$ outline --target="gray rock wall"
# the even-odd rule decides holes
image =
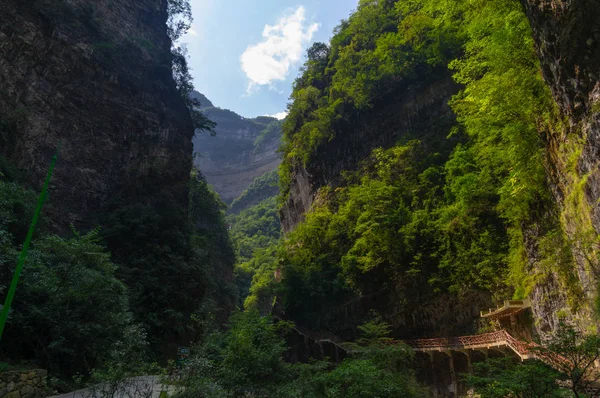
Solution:
[[[0,373],[0,397],[11,398],[39,398],[47,396],[48,390],[46,382],[47,382],[47,370],[35,369],[34,370],[14,371],[4,372]]]
[[[112,201],[153,203],[160,195],[179,208],[187,208],[187,183],[191,166],[193,128],[189,114],[172,77],[170,50],[171,43],[166,30],[166,0],[100,0],[91,2],[84,0],[3,0],[0,5],[0,120],[4,128],[0,129],[0,153],[27,171],[34,187],[39,190],[56,146],[62,142],[61,153],[52,183],[47,211],[55,222],[65,228],[71,223],[85,226]]]
[[[557,275],[550,275],[536,287],[533,293],[533,310],[539,322],[539,332],[550,332],[566,317],[586,328],[593,325],[593,303],[598,293],[599,264],[597,239],[600,232],[600,22],[600,9],[596,0],[521,0],[531,25],[544,78],[550,88],[559,112],[559,120],[550,132],[541,132],[547,135],[548,177],[559,212],[559,218],[573,248],[576,275],[583,294],[579,297],[568,297],[565,293],[564,281]],[[580,304],[576,309],[573,302]]]
[[[278,150],[280,144],[281,132],[279,128],[266,139],[257,144],[257,140],[270,123],[276,122],[275,118],[263,117],[251,119],[246,119],[231,111],[213,107],[201,108],[207,117],[217,123],[216,136],[210,136],[205,133],[197,134],[194,138],[195,165],[200,169],[207,180],[220,195],[223,200],[229,203],[240,196],[244,191],[257,178],[278,168],[281,161],[281,156]],[[198,93],[202,105],[206,103],[211,104],[204,96]]]

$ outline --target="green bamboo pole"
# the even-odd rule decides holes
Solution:
[[[55,166],[60,148],[60,142],[59,144],[56,153],[53,157],[45,181],[42,191],[39,197],[36,209],[34,214],[21,252],[19,256],[16,268],[13,277],[4,305],[0,314],[0,339],[1,339],[8,317],[10,308],[15,294],[19,279],[27,254],[30,243],[45,200],[47,196],[47,192],[52,173]]]

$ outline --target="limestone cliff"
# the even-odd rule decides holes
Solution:
[[[80,0],[3,0],[0,4],[0,153],[27,171],[32,184],[39,188],[58,142],[62,143],[60,159],[53,177],[47,212],[62,229],[70,224],[86,227],[111,203],[125,204],[135,202],[147,205],[159,202],[181,209],[187,209],[187,183],[191,166],[193,128],[189,114],[172,77],[170,48],[171,42],[167,34],[167,0],[102,0],[91,2]]]
[[[573,248],[577,274],[584,296],[583,304],[576,308],[568,305],[568,297],[559,293],[562,289],[557,277],[551,278],[534,291],[534,310],[542,328],[548,330],[556,326],[559,320],[559,312],[572,309],[575,317],[584,326],[591,326],[593,302],[597,295],[598,273],[597,243],[600,230],[600,26],[600,10],[596,1],[590,0],[521,0],[531,25],[544,78],[551,90],[559,112],[560,120],[548,135],[547,151],[549,162],[547,169],[553,193],[560,212],[560,219]]]
[[[275,118],[267,117],[260,117],[252,119],[246,119],[231,111],[215,107],[203,94],[195,93],[195,97],[200,101],[202,112],[209,118],[217,123],[216,136],[210,136],[206,134],[197,134],[194,139],[195,164],[202,172],[224,201],[230,203],[244,192],[255,179],[276,169],[282,160],[278,151],[281,135],[280,123]]]

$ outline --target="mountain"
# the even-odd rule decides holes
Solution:
[[[0,2],[0,233],[0,293],[3,299],[11,282],[17,252],[22,245],[34,207],[53,155],[60,149],[45,204],[11,313],[9,328],[5,331],[0,351],[12,361],[35,359],[58,376],[89,373],[94,366],[104,366],[107,353],[126,337],[134,323],[139,332],[140,353],[152,355],[157,359],[173,358],[176,348],[196,338],[201,328],[191,318],[209,310],[217,323],[226,320],[235,293],[227,288],[232,280],[234,259],[220,203],[202,176],[192,171],[194,123],[188,92],[187,68],[184,55],[173,45],[190,5],[187,1],[147,0],[84,1],[38,0],[27,2],[8,0]],[[208,299],[219,308],[206,310]],[[44,314],[54,314],[51,322],[43,320]]]
[[[510,298],[532,298],[534,334],[543,337],[556,331],[564,320],[585,330],[596,327],[599,296],[597,241],[600,232],[598,212],[598,86],[598,12],[585,12],[592,2],[523,1],[519,4],[497,1],[468,3],[456,2],[447,9],[431,0],[412,2],[365,2],[337,28],[330,44],[315,43],[294,86],[290,110],[283,127],[282,198],[281,219],[286,237],[279,250],[280,258],[265,267],[278,276],[277,306],[268,295],[251,299],[303,326],[331,331],[349,339],[356,337],[356,327],[374,311],[382,315],[400,338],[415,338],[474,333],[479,329],[478,310]],[[263,292],[277,283],[262,281],[253,290]]]
[[[216,107],[203,95],[195,92],[192,96],[200,101],[200,109],[208,118],[217,123],[216,135],[198,134],[194,137],[194,163],[202,172],[208,181],[225,202],[230,203],[241,195],[250,185],[257,178],[276,169],[282,160],[278,152],[281,136],[281,122],[271,117],[259,117],[251,119],[244,118],[232,111]],[[271,190],[256,197],[254,201],[246,203],[248,205],[256,204],[261,200],[277,193]]]

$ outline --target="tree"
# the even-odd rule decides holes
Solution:
[[[274,323],[270,317],[261,317],[256,310],[236,313],[231,317],[229,330],[225,332],[215,332],[207,337],[187,366],[182,377],[184,390],[180,397],[211,397],[215,396],[242,397],[251,396],[270,397],[279,386],[286,381],[289,373],[283,359],[283,353],[287,350],[283,335],[289,328],[289,324],[285,322]]]
[[[596,362],[600,357],[600,337],[596,334],[585,335],[570,325],[561,324],[556,332],[545,346],[536,349],[537,354],[543,358],[551,362],[558,371],[564,375],[569,384],[574,397],[581,397],[583,392],[589,387],[596,383],[600,378],[600,373],[596,367]]]
[[[350,344],[351,354],[338,366],[330,372],[323,372],[315,377],[315,382],[323,395],[315,395],[333,398],[388,398],[398,398],[423,397],[427,396],[426,390],[416,382],[412,367],[413,351],[406,344],[388,344],[390,340],[389,335],[392,329],[379,315],[375,314],[372,320],[358,327],[362,337],[356,343]]]
[[[474,388],[476,393],[483,398],[552,398],[565,397],[566,390],[558,386],[557,381],[560,377],[560,373],[539,361],[517,362],[512,358],[493,358],[473,365],[473,374],[464,375],[468,385]]]
[[[178,45],[177,42],[190,28],[193,21],[191,5],[189,0],[167,0],[167,7],[168,18],[167,23],[167,31],[172,43],[171,49],[173,78],[180,93],[189,110],[192,121],[195,129],[199,131],[208,131],[212,136],[216,134],[214,129],[217,124],[205,116],[197,109],[200,105],[197,99],[191,97],[194,87],[187,60],[187,50],[185,45]]]
[[[66,375],[85,374],[102,362],[108,349],[122,338],[124,329],[132,322],[129,312],[127,288],[114,276],[117,268],[110,260],[110,256],[100,244],[97,230],[84,235],[76,234],[68,239],[55,236],[47,237],[36,243],[27,260],[3,341],[6,350],[21,358],[31,355],[52,372]]]

